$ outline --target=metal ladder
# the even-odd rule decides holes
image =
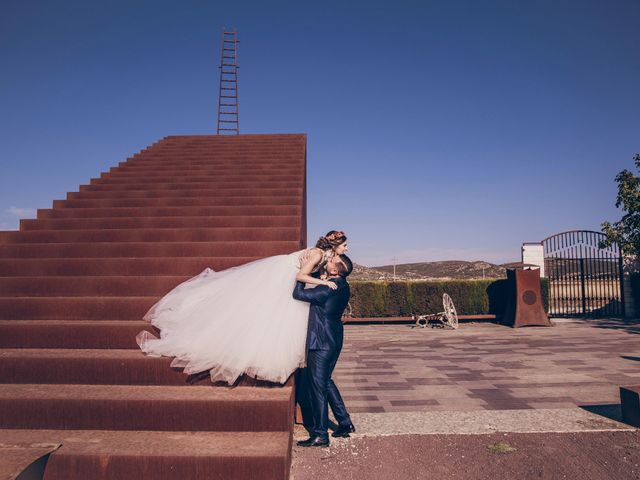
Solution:
[[[239,134],[239,113],[238,90],[238,79],[237,44],[239,43],[236,30],[228,31],[225,28],[222,32],[220,74],[218,111],[217,134]]]

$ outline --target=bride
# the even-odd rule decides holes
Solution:
[[[158,301],[143,318],[160,330],[160,339],[147,331],[140,332],[135,339],[142,350],[150,356],[168,356],[175,357],[170,366],[184,368],[185,374],[194,374],[209,370],[212,382],[222,381],[233,384],[243,373],[260,380],[284,383],[295,369],[304,365],[309,303],[294,300],[292,294],[296,281],[336,288],[335,283],[312,276],[320,271],[333,256],[344,254],[348,250],[346,234],[340,231],[331,231],[319,239],[315,247],[285,255],[272,256],[218,272],[208,268],[196,276],[180,284]]]

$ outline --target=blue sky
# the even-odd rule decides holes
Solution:
[[[569,229],[597,229],[603,220],[616,220],[614,175],[623,168],[632,168],[632,155],[640,150],[640,57],[638,47],[640,1],[628,0],[455,1],[237,1],[233,2],[148,0],[107,2],[3,0],[0,21],[0,229],[17,228],[17,219],[28,217],[130,155],[165,135],[213,133],[217,94],[221,27],[238,27],[240,41],[240,116],[242,133],[306,133],[308,137],[308,208],[310,241],[331,228],[344,229],[350,236],[352,258],[366,265],[447,259],[518,261],[521,244]]]

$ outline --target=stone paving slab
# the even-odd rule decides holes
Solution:
[[[601,431],[636,431],[634,427],[621,422],[620,409],[614,407],[602,412],[594,413],[581,408],[508,410],[482,410],[460,411],[365,413],[356,413],[351,415],[353,423],[357,428],[357,433],[351,434],[351,438],[397,435],[423,435],[446,434],[467,435],[486,434],[498,432],[507,433],[570,433]],[[296,440],[307,438],[308,434],[302,426],[298,425],[293,433]],[[347,440],[333,440],[342,442]]]
[[[413,328],[409,325],[345,325],[345,346],[333,376],[351,413],[365,413],[551,409],[619,404],[619,385],[640,384],[640,323],[608,319],[602,320],[555,321],[555,327],[530,327],[517,329],[490,323],[461,324],[458,330]]]
[[[618,430],[635,430],[634,428],[618,421],[577,408],[565,409],[490,410],[438,412],[414,412],[364,413],[354,414],[352,419],[358,427],[357,435],[368,435],[372,436],[408,434],[477,434],[499,432],[511,432],[524,433],[597,431]]]

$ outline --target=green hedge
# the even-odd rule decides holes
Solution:
[[[354,317],[399,317],[417,314],[436,313],[442,311],[442,294],[449,293],[459,315],[493,314],[501,316],[506,308],[507,298],[507,279],[491,279],[487,280],[418,281],[350,281],[352,295],[350,302]],[[541,287],[545,308],[548,309],[548,282],[543,278]]]

